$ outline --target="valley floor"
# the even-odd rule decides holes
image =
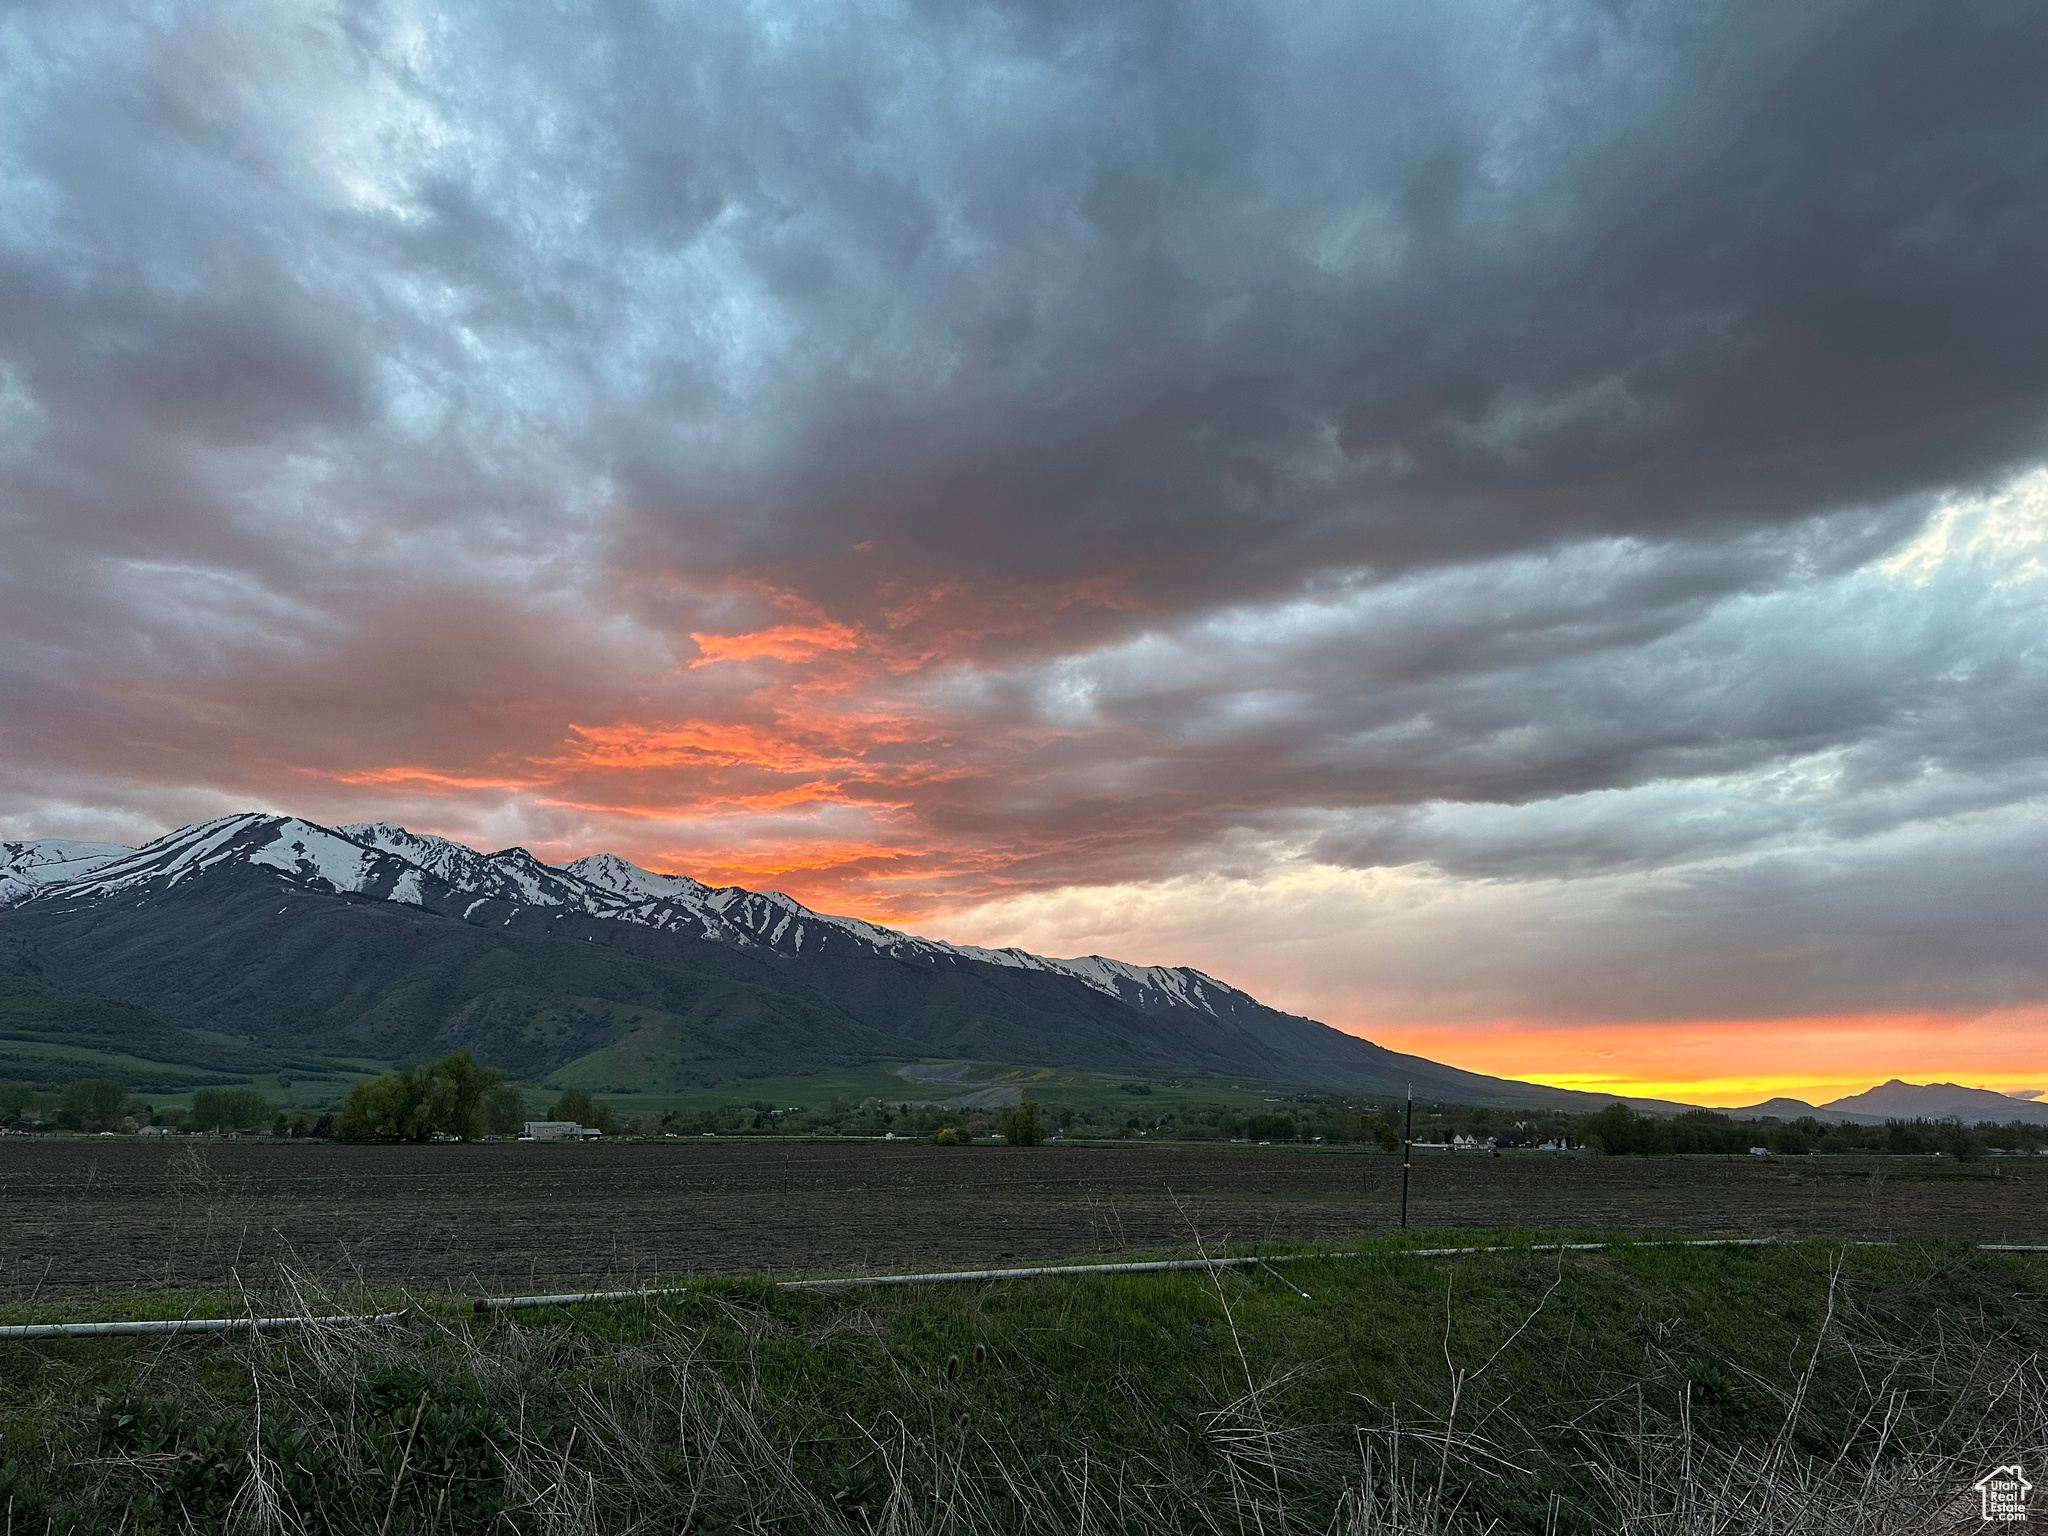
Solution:
[[[903,1270],[1034,1262],[1131,1248],[1308,1240],[1399,1225],[1400,1161],[1379,1152],[1277,1148],[934,1147],[921,1144],[740,1141],[590,1145],[393,1146],[0,1138],[0,1301],[55,1300],[136,1287],[267,1285],[284,1269],[317,1281],[493,1292],[541,1288],[601,1288],[696,1275]],[[1840,1236],[1867,1240],[1935,1236],[1994,1243],[2048,1243],[2048,1160],[1626,1158],[1418,1154],[1410,1199],[1417,1227]]]

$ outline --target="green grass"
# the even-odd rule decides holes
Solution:
[[[1109,1109],[1158,1115],[1169,1110],[1223,1106],[1241,1111],[1256,1110],[1292,1102],[1293,1096],[1314,1091],[1309,1086],[1264,1082],[1246,1075],[1220,1076],[1199,1074],[1167,1075],[1136,1073],[1100,1073],[1057,1067],[1036,1069],[988,1068],[991,1080],[1015,1081],[1028,1097],[1090,1109]],[[1141,1095],[1124,1092],[1127,1082],[1149,1090]]]
[[[1816,1168],[1793,1164],[1791,1176],[1811,1178],[1865,1179],[1877,1175],[1888,1182],[1999,1182],[2014,1176],[1994,1162],[1963,1163],[1931,1157],[1905,1155],[1889,1157],[1878,1157],[1851,1154],[1827,1157],[1827,1166]]]
[[[862,1101],[873,1097],[890,1102],[933,1095],[897,1075],[885,1063],[834,1068],[798,1075],[735,1079],[713,1087],[642,1093],[605,1093],[604,1098],[620,1115],[658,1117],[671,1110],[705,1109],[758,1101],[778,1107],[822,1108],[836,1100]],[[557,1090],[543,1085],[532,1093],[546,1095]]]
[[[995,1084],[1015,1085],[1024,1097],[1081,1110],[1157,1116],[1167,1111],[1219,1107],[1254,1111],[1289,1103],[1293,1094],[1310,1091],[1244,1077],[1148,1077],[1142,1074],[1090,1072],[1066,1067],[1030,1068],[998,1063],[969,1063],[968,1081],[956,1087],[941,1083],[918,1083],[902,1076],[891,1062],[825,1068],[799,1075],[750,1078],[725,1076],[714,1085],[657,1092],[606,1092],[606,1099],[620,1115],[655,1118],[673,1110],[701,1110],[761,1102],[780,1108],[818,1109],[839,1101],[857,1104],[872,1099],[889,1104],[924,1101],[941,1102]],[[530,1092],[544,1096],[571,1082],[603,1082],[603,1074],[586,1070],[587,1058]],[[1124,1083],[1142,1083],[1147,1093],[1125,1093]]]
[[[1444,1260],[1401,1256],[1397,1240],[1311,1246],[1278,1277],[1260,1270],[789,1293],[749,1280],[696,1283],[653,1300],[473,1317],[458,1298],[366,1293],[319,1298],[317,1309],[414,1303],[409,1327],[289,1336],[0,1344],[0,1495],[15,1499],[14,1532],[215,1529],[235,1510],[242,1526],[283,1530],[372,1530],[388,1504],[393,1532],[680,1529],[788,1531],[1322,1531],[1451,1532],[1613,1531],[1650,1478],[1743,1479],[1764,1520],[1904,1486],[1938,1461],[1937,1485],[1997,1436],[2040,1432],[1991,1386],[2033,1364],[2048,1331],[2048,1264],[1934,1242],[1877,1250],[1814,1242],[1759,1249],[1684,1249],[1637,1242],[1592,1255],[1517,1251]],[[53,1307],[0,1306],[0,1318],[242,1313],[249,1298],[180,1292]],[[1528,1240],[1526,1234],[1430,1233],[1405,1245]],[[1876,1427],[1889,1403],[1895,1424],[1881,1450]],[[1859,1532],[1915,1529],[1866,1518]]]

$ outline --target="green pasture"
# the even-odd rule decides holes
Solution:
[[[1606,1533],[1638,1506],[1717,1497],[1754,1506],[1715,1528],[1744,1536],[1789,1528],[1794,1512],[1918,1510],[1967,1490],[1972,1457],[2040,1452],[2039,1351],[2048,1334],[2048,1263],[1932,1241],[1878,1249],[1815,1241],[1758,1248],[1689,1248],[1625,1240],[1594,1254],[1537,1250],[1527,1233],[1446,1233],[1269,1249],[1304,1256],[1273,1268],[792,1292],[747,1279],[699,1282],[650,1299],[475,1316],[461,1297],[365,1293],[131,1295],[85,1303],[0,1305],[0,1321],[411,1307],[407,1325],[276,1335],[0,1343],[0,1497],[16,1532],[303,1531],[1145,1531]],[[1510,1251],[1420,1259],[1402,1248],[1490,1243]],[[1845,1530],[1933,1529],[1868,1519]]]

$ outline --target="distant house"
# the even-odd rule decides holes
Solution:
[[[542,1121],[530,1121],[525,1123],[525,1132],[520,1139],[534,1141],[585,1140],[601,1138],[601,1132],[595,1128],[587,1128],[576,1122]]]
[[[169,1136],[175,1134],[174,1130],[171,1126],[157,1125],[147,1125],[139,1128],[137,1135],[145,1137],[152,1137]]]
[[[1759,1146],[1752,1146],[1749,1150],[1749,1155],[1756,1157],[1768,1157],[1772,1155],[1769,1147]]]

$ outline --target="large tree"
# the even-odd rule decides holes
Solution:
[[[480,1064],[469,1051],[460,1051],[436,1061],[385,1074],[352,1087],[344,1101],[338,1129],[343,1140],[424,1140],[439,1133],[474,1140],[490,1130],[492,1093],[502,1085],[503,1075],[498,1069]]]

